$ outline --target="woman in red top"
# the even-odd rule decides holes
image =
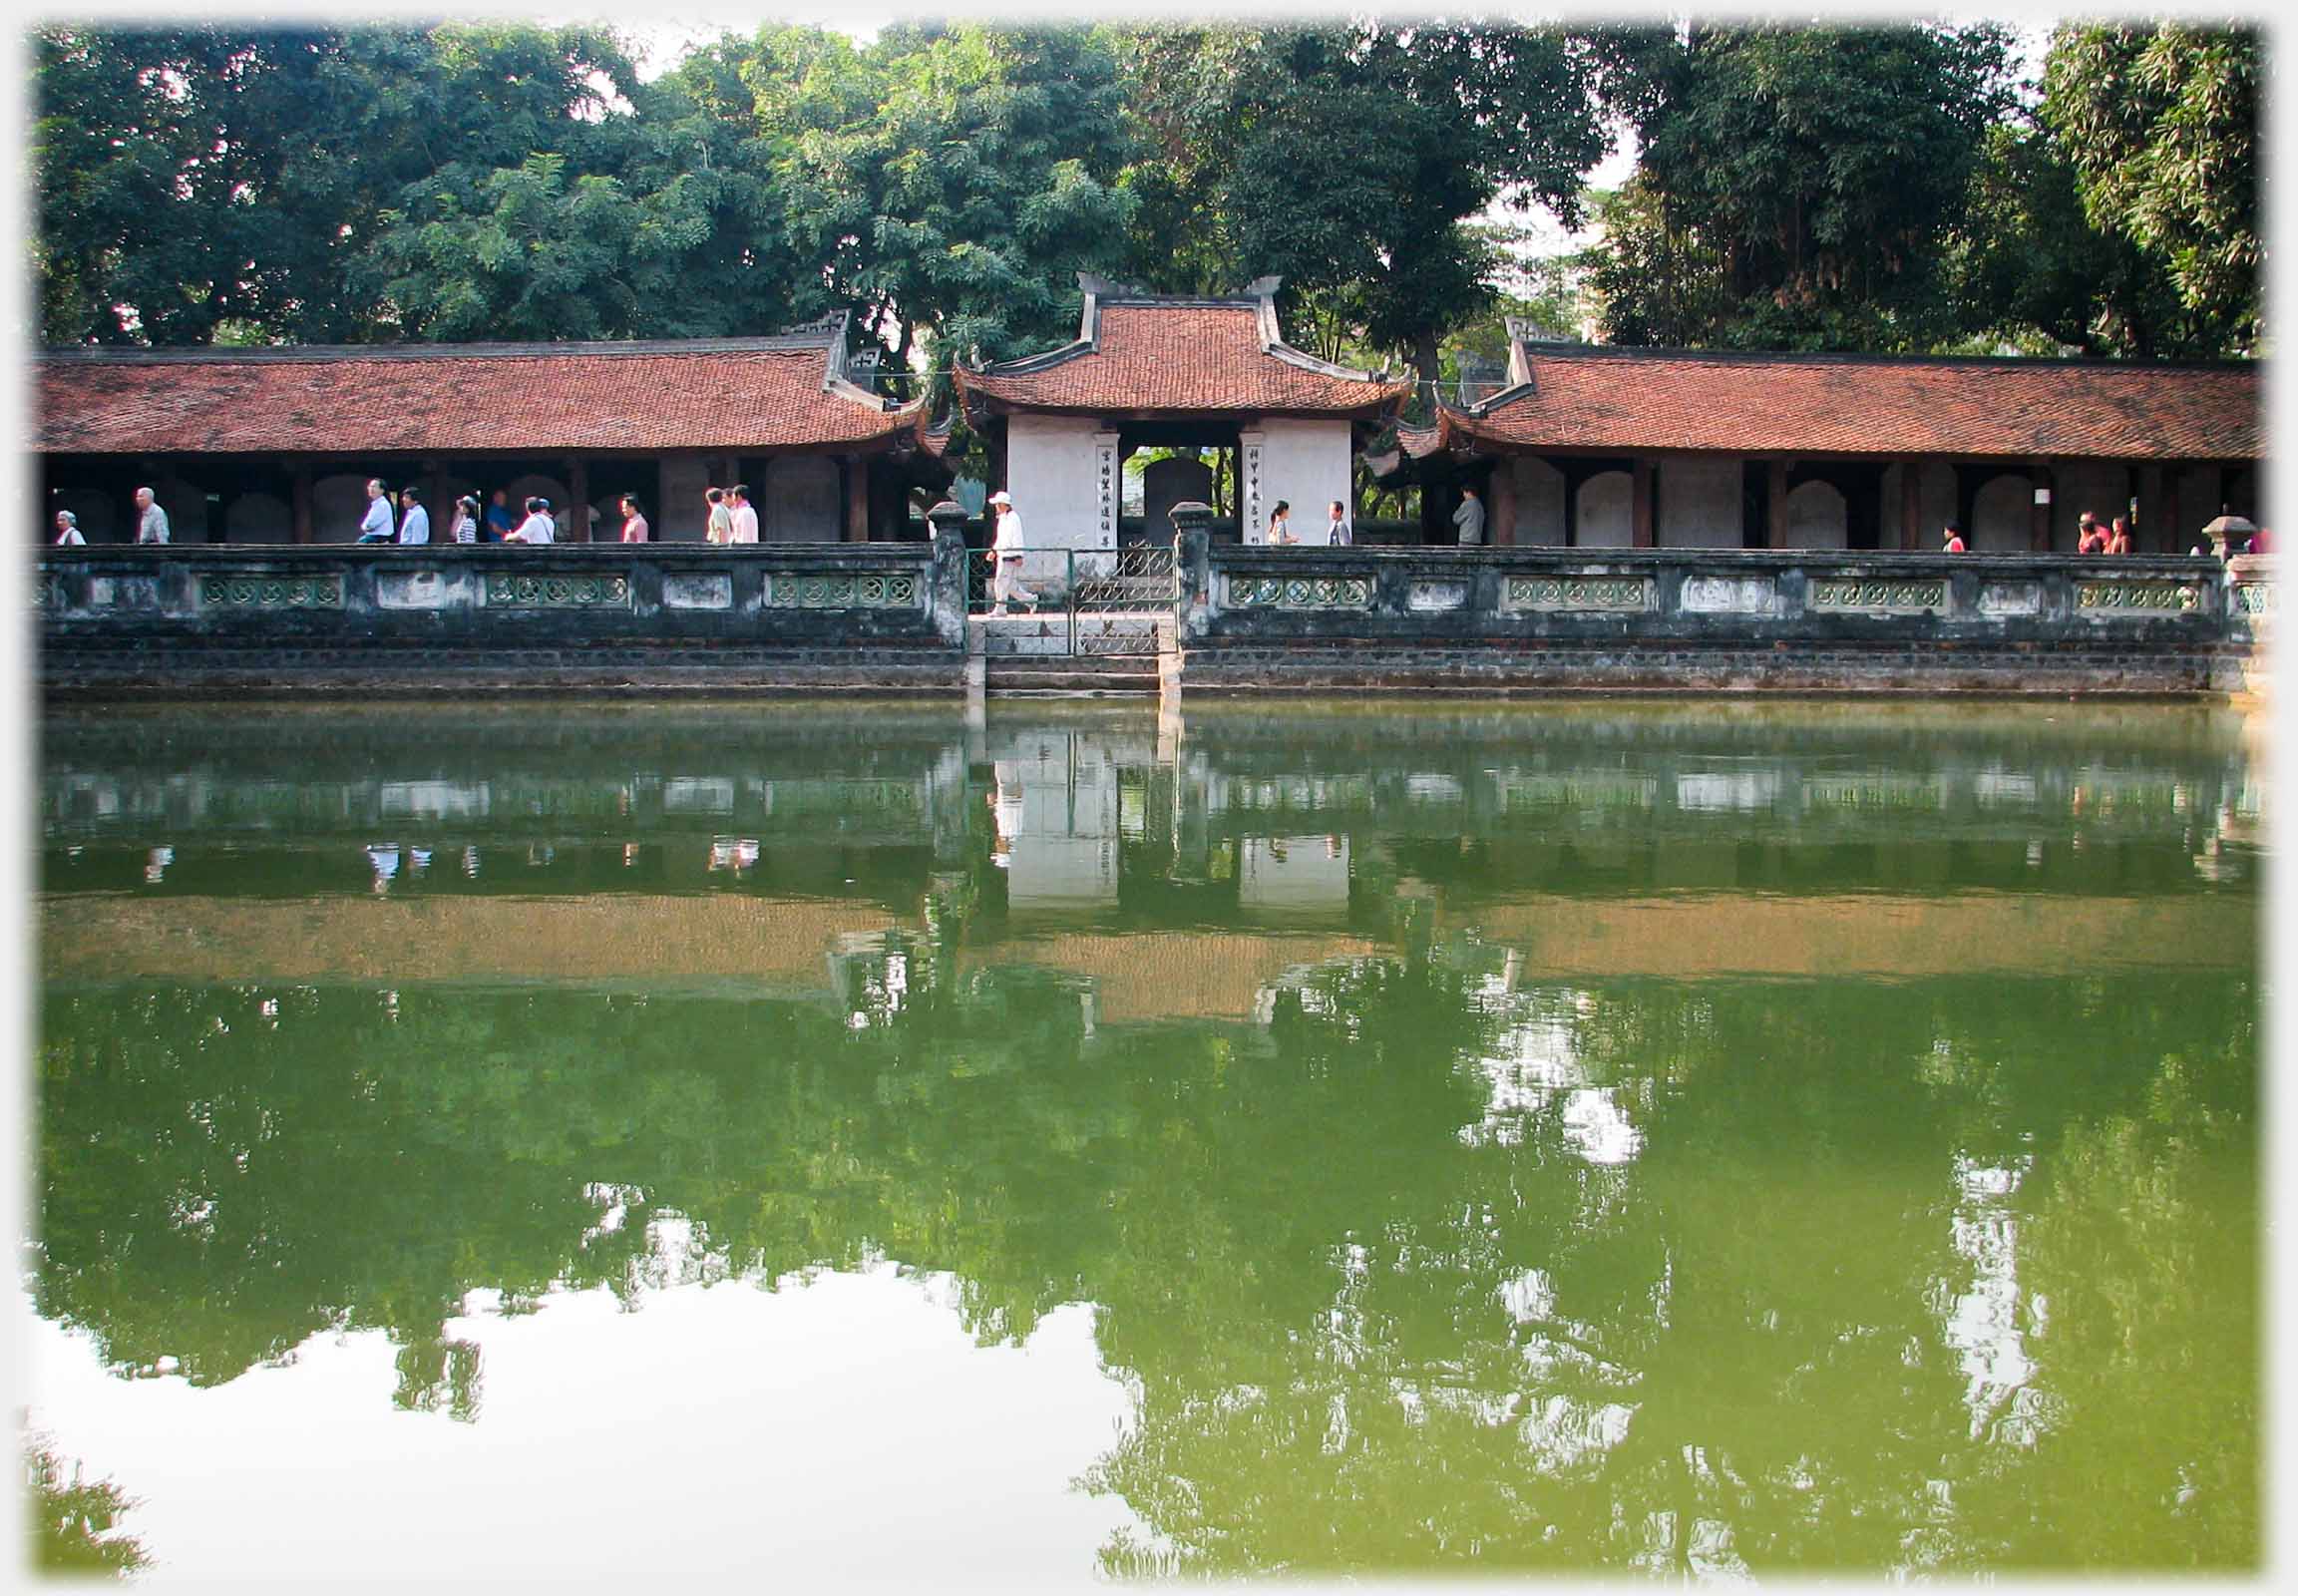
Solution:
[[[1966,552],[1966,546],[1960,526],[1950,523],[1945,527],[1946,539],[1942,553],[1957,554]]]
[[[2115,517],[2111,524],[2111,530],[2103,551],[2106,555],[2121,557],[2131,555],[2131,547],[2127,518]]]
[[[633,496],[625,495],[618,501],[624,517],[620,531],[619,541],[626,543],[642,543],[650,540],[649,526],[642,515],[638,502]]]

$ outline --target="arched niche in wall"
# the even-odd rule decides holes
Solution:
[[[1787,494],[1784,539],[1785,548],[1803,550],[1845,550],[1848,546],[1848,502],[1832,482],[1814,479],[1801,484]]]
[[[365,486],[370,477],[364,474],[337,474],[317,479],[312,486],[312,542],[338,544],[354,542],[359,535],[359,527],[368,505]]]
[[[1521,546],[1559,546],[1565,542],[1565,507],[1567,483],[1563,472],[1546,460],[1535,456],[1516,456],[1503,460],[1496,469],[1513,471],[1514,511],[1514,544]]]
[[[154,488],[156,498],[169,516],[171,544],[204,543],[209,541],[208,504],[203,488],[179,476],[169,475],[146,484]]]
[[[224,516],[225,541],[236,544],[276,544],[294,542],[292,509],[286,502],[273,495],[257,492],[240,494],[227,505]]]
[[[1591,477],[1579,489],[1575,546],[1583,548],[1628,548],[1633,542],[1633,505],[1634,483],[1630,472],[1610,470]]]
[[[83,537],[89,545],[129,543],[134,538],[134,514],[131,504],[117,496],[88,489],[65,489],[51,495],[47,515],[41,526],[42,542],[54,542],[54,513],[60,510],[73,512]]]
[[[762,492],[763,502],[754,504],[760,514],[760,537],[763,542],[833,542],[841,539],[840,511],[841,503],[839,462],[823,456],[793,455],[772,459]]]
[[[1973,552],[2000,553],[2021,553],[2030,552],[2034,484],[2024,473],[1997,475],[1980,486],[1974,499],[1973,526],[1965,529],[1967,547]]]

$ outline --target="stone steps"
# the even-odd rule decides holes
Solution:
[[[1160,690],[1159,659],[1153,655],[1138,656],[1035,658],[987,658],[983,662],[983,691],[989,696],[1155,696]]]

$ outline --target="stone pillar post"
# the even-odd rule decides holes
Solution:
[[[1776,550],[1787,548],[1788,536],[1787,510],[1789,462],[1783,458],[1767,461],[1765,547]]]
[[[2052,523],[2054,512],[2053,474],[2047,465],[2038,463],[2030,466],[2029,473],[2032,490],[2030,538],[2032,552],[2043,553],[2050,551],[2052,543]]]
[[[1214,607],[1209,569],[1209,526],[1214,516],[1210,506],[1198,501],[1185,501],[1174,506],[1169,515],[1174,528],[1178,601],[1177,626],[1182,637],[1201,635]]]
[[[1632,482],[1632,547],[1646,549],[1656,547],[1656,463],[1649,457],[1638,457],[1634,460]]]
[[[970,552],[966,549],[964,533],[969,516],[962,506],[947,499],[931,508],[926,514],[933,531],[932,590],[931,604],[937,630],[946,642],[960,648],[964,645]]]
[[[2133,553],[2173,553],[2167,542],[2170,529],[2170,515],[2165,485],[2165,471],[2159,463],[2150,463],[2141,467],[2138,474],[2138,494],[2137,517],[2133,540]]]

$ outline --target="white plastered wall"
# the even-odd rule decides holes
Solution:
[[[1012,415],[1007,423],[1006,488],[1022,521],[1026,547],[1034,549],[1087,549],[1114,546],[1098,541],[1099,495],[1096,453],[1097,421],[1088,417]]]
[[[1659,514],[1655,541],[1662,548],[1742,548],[1742,465],[1736,457],[1725,459],[1673,459],[1662,461],[1658,468]]]
[[[1338,498],[1345,504],[1352,503],[1351,425],[1344,419],[1267,419],[1256,427],[1263,437],[1262,484],[1262,528],[1252,529],[1256,539],[1265,528],[1266,518],[1280,500],[1289,502],[1295,537],[1303,537],[1326,522],[1329,502]]]

